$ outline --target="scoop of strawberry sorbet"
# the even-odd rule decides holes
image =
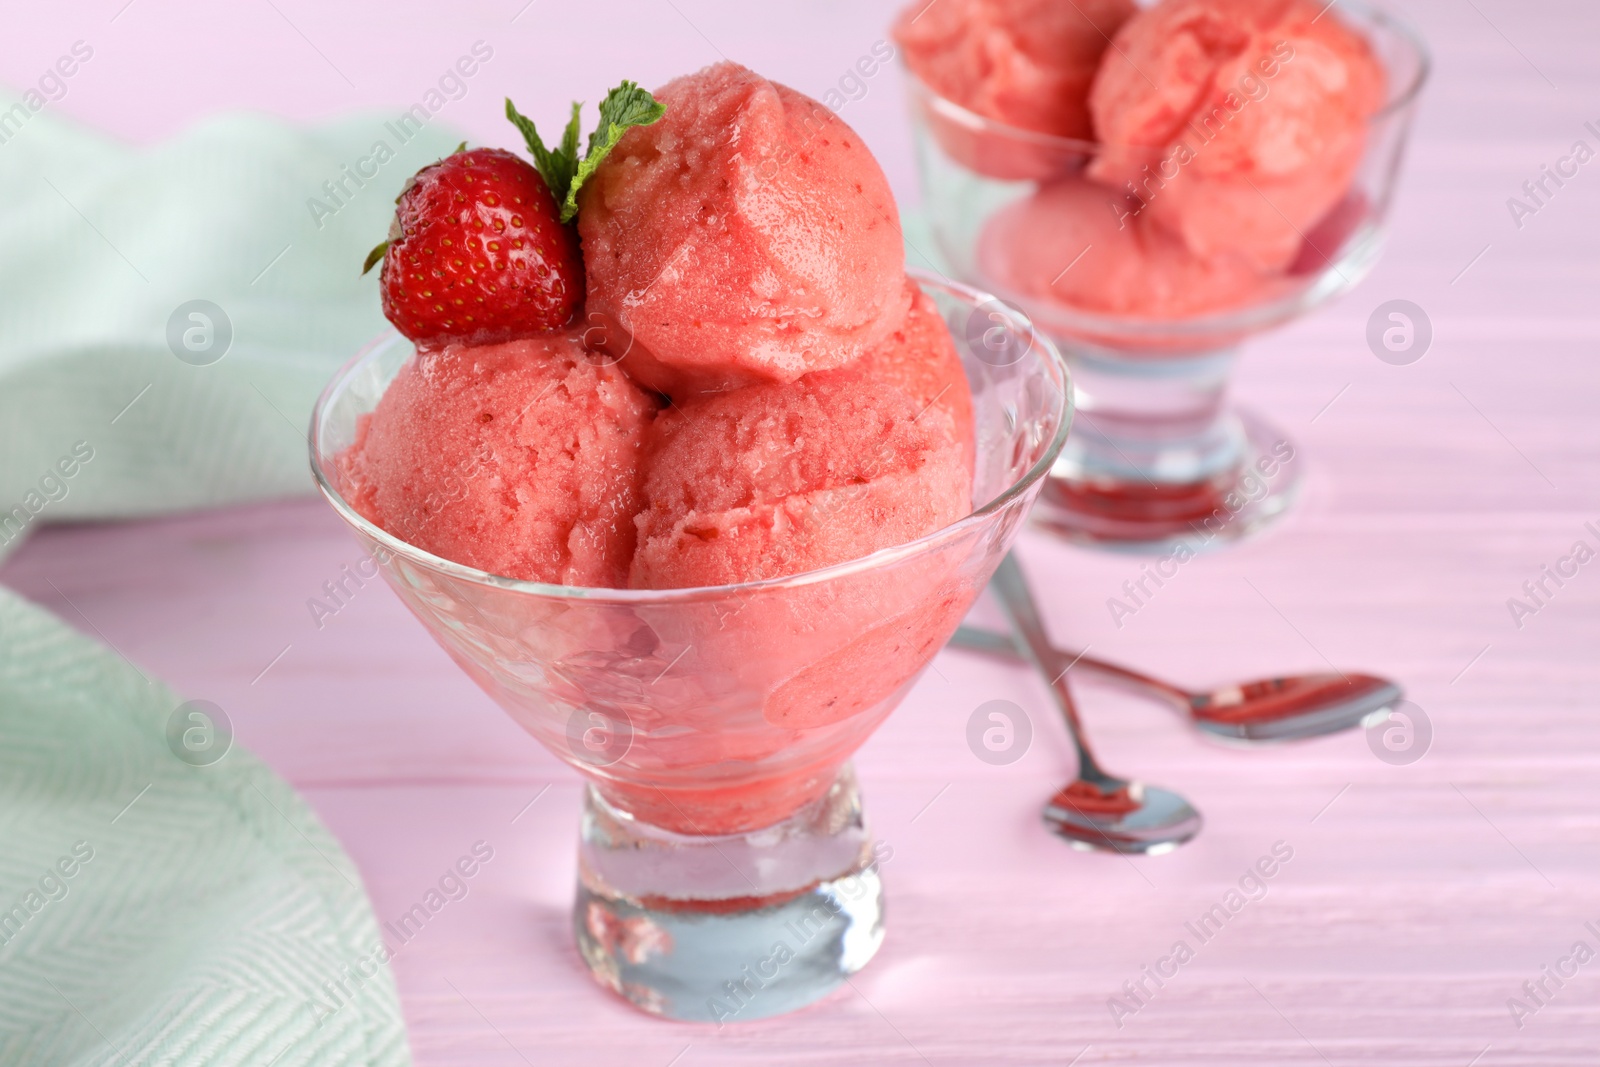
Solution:
[[[644,486],[646,506],[638,518],[638,548],[632,564],[631,585],[643,588],[706,586],[765,580],[841,563],[918,538],[970,513],[972,472],[950,416],[940,408],[920,403],[895,386],[868,377],[828,374],[793,383],[752,386],[677,406],[658,419]]]
[[[894,35],[910,68],[930,89],[968,110],[1010,126],[1074,139],[1092,139],[1092,128],[1086,99],[1107,41],[1136,9],[1132,0],[942,0],[913,0],[895,22]]]
[[[1367,120],[1383,105],[1386,75],[1367,43],[1320,0],[1167,0],[1141,11],[1121,28],[1096,77],[1089,101],[1099,138],[1108,147],[1089,169],[1094,179],[1120,185],[1130,183],[1153,219],[1179,236],[1192,252],[1204,258],[1231,251],[1263,270],[1284,269],[1297,257],[1305,233],[1344,198],[1364,151]]]
[[[1036,193],[1005,207],[988,221],[979,243],[979,267],[1000,290],[1102,314],[1172,321],[1231,309],[1281,296],[1282,281],[1258,272],[1238,256],[1224,253],[1207,260],[1194,255],[1178,238],[1134,213],[1138,205],[1107,188],[1079,178],[1067,178],[1041,187]]]
[[[367,518],[394,535],[435,555],[492,573],[520,579],[579,586],[625,586],[634,544],[634,516],[640,508],[640,452],[656,412],[656,401],[614,367],[593,363],[575,330],[494,344],[423,350],[399,372],[372,413],[361,420],[354,443],[338,457],[346,497]]]
[[[815,379],[836,378],[855,381],[873,381],[894,387],[909,396],[921,410],[935,410],[947,417],[949,429],[962,450],[969,476],[975,459],[975,419],[970,387],[952,336],[932,299],[909,277],[904,282],[910,308],[901,326],[855,361],[837,370],[819,373]]]
[[[587,275],[587,324],[637,381],[674,398],[761,382],[792,382],[808,372],[845,365],[897,328],[904,313],[903,250],[896,207],[882,170],[858,136],[824,105],[735,64],[722,63],[671,81],[655,95],[667,108],[661,121],[629,131],[582,189],[579,222]]]

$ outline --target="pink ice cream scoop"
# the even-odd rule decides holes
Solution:
[[[916,99],[927,127],[947,155],[970,171],[1002,180],[1042,180],[1082,166],[1082,151],[1070,142],[1094,139],[1087,101],[1092,80],[1112,34],[1136,10],[1132,0],[936,0],[914,0],[897,19],[893,32],[910,71],[938,100]],[[975,117],[952,112],[938,101],[950,101]]]
[[[639,457],[658,405],[615,367],[592,363],[576,331],[567,331],[498,344],[423,350],[401,370],[336,463],[346,483],[343,493],[364,516],[396,536],[442,558],[511,578],[581,586],[625,586],[634,544],[634,516],[641,506]]]
[[[1145,214],[1180,237],[1191,251],[1204,258],[1234,252],[1262,270],[1282,270],[1297,258],[1305,235],[1344,198],[1363,154],[1367,121],[1383,104],[1386,76],[1367,43],[1318,0],[1166,0],[1124,23],[1102,64],[1089,98],[1097,134],[1106,147],[1089,169],[1093,179],[1122,187],[1148,205]]]
[[[849,380],[866,380],[894,386],[918,404],[920,410],[936,410],[948,418],[948,425],[963,454],[970,475],[975,452],[974,413],[970,387],[953,338],[933,301],[909,277],[905,282],[910,308],[902,326],[850,365],[814,376],[816,380],[836,377]]]
[[[670,410],[658,422],[647,468],[631,584],[645,589],[732,584],[790,575],[851,560],[922,536],[967,515],[971,509],[971,470],[948,414],[920,403],[893,385],[857,376],[824,375],[787,385],[757,385],[701,399]]]
[[[880,167],[857,135],[822,104],[730,62],[671,81],[655,95],[668,109],[659,123],[629,131],[582,190],[579,226],[587,276],[587,323],[636,381],[681,400],[698,393],[763,382],[791,382],[809,372],[840,366],[857,357],[897,327],[904,313],[903,247],[895,203]]]
[[[1012,127],[1085,141],[1093,137],[1087,102],[1089,88],[1110,38],[1135,10],[1132,0],[942,0],[915,0],[901,12],[892,30],[910,70],[939,95],[979,115]]]
[[[1000,290],[1101,314],[1171,320],[1231,309],[1268,299],[1282,292],[1283,281],[1260,273],[1241,258],[1225,253],[1206,260],[1194,255],[1181,240],[1133,213],[1138,205],[1104,187],[1077,177],[1042,186],[1038,192],[1002,209],[988,223],[979,244],[979,267]]]

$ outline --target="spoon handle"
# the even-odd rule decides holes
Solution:
[[[1049,683],[1078,756],[1080,777],[1096,784],[1111,780],[1095,761],[1086,739],[1066,675],[1069,662],[1050,644],[1025,577],[1013,553],[1008,553],[999,565],[990,583],[1029,658]]]
[[[1130,688],[1174,704],[1185,711],[1192,710],[1193,695],[1175,686],[1114,663],[1055,646],[1057,653],[1067,659],[1071,669],[1083,669],[1124,683]],[[1019,648],[1010,635],[975,626],[961,625],[949,642],[952,646],[1017,661],[1027,662],[1027,653]]]

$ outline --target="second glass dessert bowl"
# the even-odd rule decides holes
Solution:
[[[948,527],[865,558],[789,577],[729,586],[659,590],[565,587],[500,577],[428,554],[367,521],[345,498],[336,460],[414,349],[393,333],[351,360],[324,392],[313,416],[312,465],[324,495],[383,567],[386,580],[459,666],[533,736],[586,779],[574,928],[582,958],[598,980],[648,1012],[679,1019],[720,1022],[759,1018],[795,1009],[829,993],[872,957],[884,937],[880,864],[889,854],[869,837],[849,757],[890,713],[949,637],[1008,549],[1066,440],[1072,400],[1065,365],[1049,340],[981,292],[920,277],[958,341],[976,318],[990,324],[982,345],[959,345],[976,415],[975,512]]]
[[[1297,491],[1304,460],[1289,437],[1262,419],[1228,404],[1227,387],[1240,343],[1305,314],[1358,283],[1379,260],[1388,214],[1415,104],[1428,72],[1427,52],[1415,32],[1378,8],[1345,2],[1337,15],[1364,38],[1386,74],[1386,100],[1366,125],[1365,148],[1345,196],[1304,234],[1295,263],[1247,304],[1171,318],[1107,314],[1019,290],[996,265],[993,224],[1047,187],[1081,177],[1101,157],[1115,154],[1117,169],[1140,171],[1138,155],[1151,165],[1141,191],[1152,200],[1175,165],[1164,150],[1117,148],[1033,132],[995,122],[942,97],[909,70],[907,81],[926,216],[938,253],[953,275],[996,294],[1057,341],[1072,371],[1080,421],[1041,493],[1034,519],[1070,540],[1112,548],[1153,551],[1212,546],[1249,535],[1285,512]],[[1076,266],[1077,247],[1063,250],[1057,280]],[[1012,228],[1022,243],[1038,243],[1038,228]],[[1145,201],[1129,199],[1127,210],[1136,215]]]

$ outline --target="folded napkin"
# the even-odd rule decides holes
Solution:
[[[0,558],[46,521],[133,516],[311,490],[305,435],[314,398],[336,368],[382,328],[374,278],[358,274],[367,250],[384,236],[403,180],[460,140],[436,123],[396,125],[395,116],[350,119],[309,131],[248,115],[214,119],[146,152],[132,149],[58,119],[45,107],[0,92]],[[401,1065],[410,1061],[387,955],[355,867],[289,786],[236,746],[214,764],[184,758],[186,729],[206,729],[179,712],[180,698],[36,607],[0,589],[0,1065]]]
[[[212,119],[147,151],[131,149],[41,110],[17,124],[18,98],[0,92],[0,429],[0,558],[40,523],[65,519],[125,517],[308,491],[306,431],[314,398],[338,366],[384,328],[373,275],[359,275],[366,253],[385,236],[405,177],[454,148],[461,138],[434,121],[368,115],[307,130],[247,114]],[[223,312],[193,319],[191,301],[207,301]]]
[[[183,730],[207,728],[184,713],[171,728],[180,698],[47,613],[0,588],[0,915],[0,1064],[67,1066],[110,1065],[395,1065],[410,1061],[384,944],[353,863],[291,788],[238,747],[227,748],[220,729],[185,740]]]

